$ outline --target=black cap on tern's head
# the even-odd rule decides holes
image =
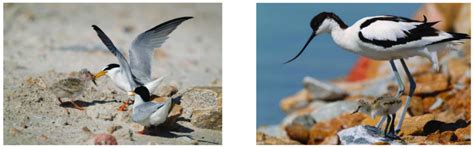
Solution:
[[[310,23],[310,25],[313,31],[312,32],[309,38],[302,49],[300,51],[296,56],[289,60],[285,62],[285,64],[290,62],[294,60],[300,56],[306,48],[316,35],[322,32],[327,32],[330,27],[329,26],[326,20],[332,20],[336,22],[339,26],[339,27],[344,28],[344,29],[348,27],[338,16],[331,12],[323,12],[313,17],[313,18]]]
[[[151,98],[149,90],[146,87],[142,86],[138,86],[140,87],[136,87],[134,90],[134,93],[138,94],[145,102],[150,101],[150,97]]]
[[[103,70],[103,71],[107,71],[112,69],[115,68],[119,68],[120,66],[121,65],[114,63],[110,63],[112,64],[108,64]]]

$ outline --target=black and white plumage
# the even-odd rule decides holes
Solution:
[[[133,104],[132,115],[132,120],[145,126],[146,127],[163,123],[166,119],[170,109],[172,101],[171,98],[162,103],[153,102],[151,96],[151,91],[153,91],[163,79],[163,76],[151,82],[151,62],[154,49],[160,47],[165,41],[170,33],[180,24],[186,20],[193,18],[191,17],[181,17],[163,23],[139,35],[133,42],[129,52],[130,56],[130,65],[121,52],[116,48],[108,37],[100,28],[95,25],[92,26],[102,41],[107,47],[117,58],[120,64],[110,64],[100,72],[96,74],[96,78],[106,74],[112,79],[117,86],[123,90],[127,91],[134,96],[135,100]]]
[[[113,63],[108,65],[95,75],[96,78],[106,75],[110,77],[116,86],[122,90],[131,93],[137,85],[145,85],[152,92],[156,89],[159,83],[158,79],[152,81],[151,74],[151,63],[154,53],[154,49],[158,48],[169,38],[168,35],[172,33],[181,23],[194,17],[180,17],[168,21],[158,25],[138,35],[132,42],[129,52],[129,64],[121,52],[115,47],[111,41],[101,29],[95,25],[92,26],[102,41],[107,47],[119,60],[119,64],[115,64]],[[127,69],[131,69],[132,75],[128,75]],[[133,80],[133,83],[129,82],[129,79]]]
[[[469,35],[460,33],[446,32],[438,30],[432,27],[438,22],[429,22],[425,16],[423,21],[414,20],[402,17],[388,15],[365,17],[357,21],[351,26],[346,25],[338,16],[330,12],[322,12],[315,16],[310,23],[312,30],[310,37],[298,54],[286,62],[287,64],[300,56],[315,36],[325,33],[330,33],[335,43],[346,50],[375,60],[386,60],[390,61],[391,66],[397,79],[399,87],[397,97],[403,93],[405,88],[394,61],[399,59],[401,63],[410,83],[409,94],[403,111],[396,129],[397,133],[400,129],[411,98],[416,87],[416,84],[405,63],[404,59],[415,56],[427,57],[432,63],[432,67],[435,71],[439,71],[437,52],[444,49],[457,49],[455,46],[465,39],[470,39]],[[384,117],[377,126],[380,126],[385,119]]]

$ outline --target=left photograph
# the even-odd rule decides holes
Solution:
[[[52,4],[4,3],[4,63],[3,130],[4,144],[9,145],[167,145],[222,145],[222,5],[218,3],[199,4],[195,3],[163,4]]]

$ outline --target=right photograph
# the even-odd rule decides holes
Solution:
[[[471,140],[471,52],[471,3],[339,3],[335,4],[325,3],[257,3],[257,125],[256,141],[258,145],[359,145],[471,145]]]

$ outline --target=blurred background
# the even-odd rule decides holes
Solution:
[[[342,4],[263,4],[257,4],[257,126],[275,124],[279,123],[285,115],[279,107],[282,98],[292,95],[303,87],[302,83],[303,77],[310,76],[324,80],[332,80],[345,77],[349,72],[359,56],[346,51],[335,44],[329,34],[317,36],[308,46],[304,53],[296,60],[287,64],[282,63],[294,57],[305,43],[312,31],[309,24],[313,17],[323,11],[333,12],[341,18],[346,24],[350,26],[358,20],[366,16],[385,15],[395,15],[410,18],[415,15],[416,10],[420,8],[421,4]]]

